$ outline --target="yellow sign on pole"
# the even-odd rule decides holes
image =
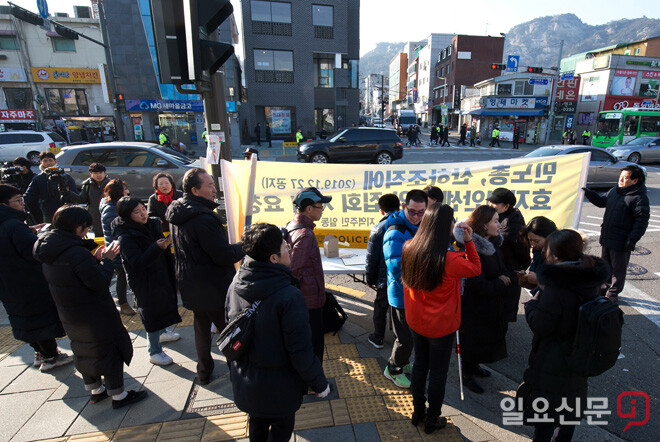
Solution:
[[[31,70],[33,80],[38,83],[101,83],[101,79],[99,69],[79,68],[62,68],[40,67],[32,67]]]

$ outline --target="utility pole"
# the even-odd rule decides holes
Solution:
[[[385,75],[381,74],[381,98],[380,96],[381,102],[381,121],[384,125],[384,115],[385,101],[384,92],[384,76]]]
[[[126,134],[121,112],[115,99],[118,92],[116,82],[116,80],[110,47],[107,27],[107,23],[104,9],[103,0],[98,0],[98,10],[101,34],[102,34],[103,44],[108,71],[110,91],[109,96],[110,102],[112,106],[118,136],[120,140],[125,140],[129,138],[128,134]]]
[[[33,79],[31,68],[32,67],[27,46],[23,36],[22,29],[20,26],[19,21],[13,14],[11,17],[13,26],[18,38],[19,48],[18,54],[21,65],[29,83],[37,118],[37,122],[36,126],[37,130],[42,130],[43,126],[43,114],[41,108],[41,103],[38,102],[36,98],[39,94],[39,91]]]
[[[558,61],[557,64],[557,69],[553,77],[553,83],[551,95],[550,100],[550,107],[548,117],[548,125],[546,129],[545,135],[544,144],[549,144],[550,134],[553,129],[555,109],[554,111],[555,99],[556,91],[558,86],[558,82],[560,78],[560,71],[562,55],[564,40],[561,40],[560,44]]]

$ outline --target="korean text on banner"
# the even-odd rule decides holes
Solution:
[[[463,219],[478,206],[487,203],[487,198],[496,187],[507,187],[518,197],[516,207],[520,209],[526,220],[542,215],[552,219],[560,228],[577,227],[582,199],[581,187],[585,186],[590,154],[575,154],[548,158],[524,158],[483,162],[423,164],[377,165],[328,165],[270,162],[258,162],[252,222],[266,222],[282,226],[292,219],[294,213],[292,198],[301,188],[313,186],[333,198],[326,208],[315,232],[318,237],[332,232],[355,248],[365,248],[370,228],[381,219],[377,203],[380,196],[387,193],[396,193],[403,203],[407,191],[433,185],[440,187],[445,195],[444,203],[454,207],[456,219]],[[223,163],[223,181],[231,181],[229,186],[225,183],[225,198],[230,228],[233,220],[229,219],[230,205],[238,204],[235,209],[243,214],[245,209],[242,205],[246,198],[249,167],[247,161],[236,161],[232,163]],[[237,231],[242,232],[242,215],[234,220],[241,224]]]

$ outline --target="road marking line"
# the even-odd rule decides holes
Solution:
[[[601,224],[589,223],[583,221],[579,223],[581,224],[579,225],[585,224],[583,225],[595,226],[599,227],[600,225]]]
[[[644,292],[627,282],[626,283],[625,288],[619,297],[626,302],[626,304],[632,307],[660,328],[660,303],[655,299],[648,295]],[[641,305],[635,305],[636,301]],[[627,295],[624,297],[620,296],[622,295]],[[639,302],[640,301],[646,301],[644,302]]]
[[[600,234],[600,232],[598,231],[586,229],[580,228],[579,230],[583,231],[581,232],[587,233]]]
[[[366,292],[361,291],[347,287],[330,284],[325,284],[325,287],[331,290],[333,290],[350,295],[360,298],[364,297],[366,293]]]
[[[587,218],[597,219],[602,220],[603,217],[601,215],[600,217],[596,216],[587,216]]]
[[[660,272],[655,272],[654,274],[660,277]]]

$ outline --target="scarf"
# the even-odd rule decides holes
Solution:
[[[169,206],[173,200],[174,189],[173,189],[169,192],[171,193],[165,194],[156,189],[157,199],[158,201],[162,202],[167,206]]]

